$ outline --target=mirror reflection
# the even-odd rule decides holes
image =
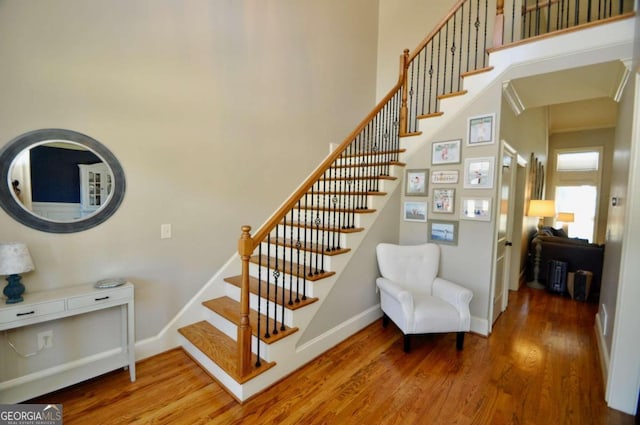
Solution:
[[[126,187],[124,171],[119,161],[107,147],[92,137],[75,131],[63,129],[39,129],[22,134],[0,148],[0,207],[15,220],[31,228],[52,233],[72,233],[90,229],[104,222],[116,212],[124,199]]]
[[[68,222],[83,219],[95,213],[109,201],[113,186],[113,174],[107,164],[94,152],[83,145],[67,141],[49,141],[27,147],[16,156],[10,167],[9,176],[14,197],[24,209],[42,218],[53,221]]]

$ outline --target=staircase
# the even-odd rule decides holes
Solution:
[[[401,184],[405,164],[400,160],[429,140],[423,133],[435,131],[468,102],[477,96],[507,68],[508,60],[488,63],[488,30],[501,36],[510,31],[513,39],[515,20],[505,27],[504,9],[515,11],[515,1],[505,8],[504,2],[498,1],[497,14],[488,11],[487,0],[461,0],[413,52],[405,51],[401,58],[401,72],[398,82],[351,134],[317,168],[264,224],[252,235],[250,226],[244,226],[238,245],[238,254],[223,268],[221,277],[212,283],[211,298],[206,298],[197,309],[200,320],[178,329],[184,349],[241,403],[291,373],[330,347],[321,345],[310,349],[299,346],[300,338],[368,232],[375,224],[382,209]],[[527,9],[525,17],[531,22],[531,10]],[[540,7],[551,8],[552,1]],[[494,42],[503,38],[493,35]]]

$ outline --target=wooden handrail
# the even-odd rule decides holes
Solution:
[[[439,23],[422,41],[413,51],[410,55],[407,62],[407,66],[426,46],[433,38],[446,24],[449,20],[467,0],[459,0],[452,8],[448,13]]]
[[[309,190],[322,176],[325,171],[338,159],[354,139],[398,92],[401,88],[404,80],[404,73],[401,73],[397,82],[389,92],[361,122],[344,140],[303,182],[298,188],[253,235],[253,250],[265,239],[270,232]]]

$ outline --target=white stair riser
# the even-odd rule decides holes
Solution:
[[[260,308],[258,311],[258,295],[251,293],[249,301],[251,310],[257,311],[266,316],[268,315],[271,320],[277,314],[277,321],[282,321],[282,309],[278,306],[274,313],[274,303],[272,302],[267,303],[266,298],[260,298]],[[231,285],[227,290],[229,297],[237,301],[240,299],[240,288]],[[286,326],[293,327],[293,311],[286,308],[284,310],[284,322]],[[284,301],[288,303],[288,300]],[[268,310],[266,309],[268,304]]]
[[[206,309],[207,313],[205,319],[211,324],[235,341],[237,341],[237,325],[218,314],[210,309]],[[270,362],[269,355],[269,345],[261,342],[260,353],[260,357]],[[257,348],[258,340],[256,336],[252,335],[252,351],[255,355],[257,352]]]
[[[300,240],[302,249],[306,248],[310,249],[311,244],[318,239],[318,235],[320,231],[316,232],[316,230],[311,228],[306,228],[291,226],[286,226],[280,225],[278,228],[278,236],[293,240],[295,241]],[[347,247],[347,242],[346,233],[332,232],[325,232],[325,239],[328,237],[334,243],[342,248]],[[275,238],[275,231],[271,233],[271,237],[272,245]],[[266,241],[263,245],[263,253],[265,253]],[[257,250],[253,252],[257,255]]]

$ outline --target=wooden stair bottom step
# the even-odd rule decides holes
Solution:
[[[262,358],[260,367],[255,366],[257,356],[252,353],[252,369],[250,373],[244,377],[238,375],[237,370],[238,349],[235,341],[206,321],[202,321],[179,329],[179,333],[181,334],[205,355],[214,362],[236,381],[241,384],[248,381],[258,375],[275,366],[276,362],[266,362]]]
[[[281,322],[276,321],[275,326],[276,332],[274,332],[274,319],[267,320],[267,316],[263,314],[258,315],[258,311],[250,310],[249,315],[250,324],[253,336],[259,336],[261,341],[270,344],[284,338],[289,335],[296,332],[298,328],[285,326],[283,331]],[[241,317],[240,312],[240,303],[228,297],[222,297],[203,302],[203,305],[236,325],[239,326]],[[262,330],[258,333],[258,317],[260,317],[260,326]],[[268,325],[269,337],[265,337],[266,331],[265,326]]]

